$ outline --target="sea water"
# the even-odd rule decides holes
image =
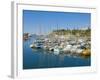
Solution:
[[[53,68],[64,67],[68,68],[66,67],[78,67],[87,66],[91,66],[91,59],[90,57],[86,58],[78,56],[73,56],[69,54],[66,54],[68,55],[61,53],[63,54],[57,54],[53,52],[42,50],[44,49],[34,49],[30,48],[30,46],[35,39],[34,37],[30,37],[32,38],[27,39],[29,40],[23,41],[23,69],[32,69],[47,68]]]

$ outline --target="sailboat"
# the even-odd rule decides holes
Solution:
[[[39,35],[38,34],[38,38],[30,45],[31,48],[35,48],[39,49],[43,48],[44,40],[41,36],[43,35]],[[39,29],[40,29],[40,30],[39,34],[41,34],[41,25]]]

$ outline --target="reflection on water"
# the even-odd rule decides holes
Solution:
[[[41,49],[33,49],[28,46],[34,41],[34,38],[30,38],[29,40],[25,41],[24,40],[23,47],[23,69],[29,69],[44,68],[49,68],[64,67],[73,67],[86,66],[90,66],[91,64],[91,62],[90,57],[85,57],[81,56],[73,55],[69,53],[70,54],[63,54],[65,53],[59,54],[55,53],[51,51],[45,51]]]

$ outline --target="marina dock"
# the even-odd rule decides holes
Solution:
[[[30,45],[31,48],[36,49],[42,49],[46,51],[50,51],[55,52],[58,54],[64,53],[66,54],[70,53],[71,54],[89,56],[91,53],[91,45],[90,34],[90,30],[86,29],[88,30],[75,30],[77,31],[73,30],[74,31],[70,30],[72,31],[64,30],[59,30],[58,32],[58,30],[47,35],[45,35],[40,38],[38,36],[38,39],[37,39],[31,44]]]

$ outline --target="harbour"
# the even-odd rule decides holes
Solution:
[[[23,59],[24,65],[23,65],[24,67],[22,68],[27,69],[33,69],[44,68],[48,68],[65,67],[75,67],[86,66],[90,66],[91,64],[91,55],[90,46],[91,46],[90,42],[90,38],[81,37],[77,38],[76,37],[74,38],[70,36],[65,38],[64,37],[66,36],[52,37],[54,36],[50,37],[50,36],[48,37],[47,35],[45,36],[42,35],[42,37],[35,35],[32,36],[28,38],[28,39],[24,41],[23,48],[24,46],[23,51],[24,51],[23,54],[24,54]]]
[[[23,10],[23,40],[23,68],[24,70],[31,69],[37,69],[48,68],[52,68],[77,67],[82,67],[91,66],[91,54],[92,56],[91,47],[91,14],[89,13],[68,12],[64,12],[46,11]]]

